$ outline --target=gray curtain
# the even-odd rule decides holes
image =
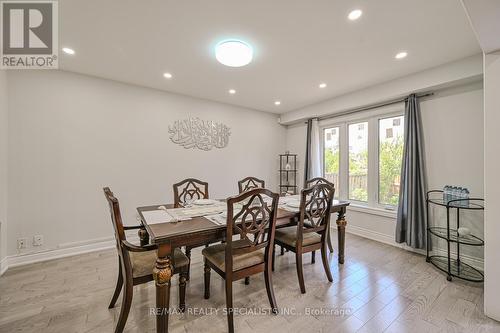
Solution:
[[[306,144],[306,151],[304,165],[304,185],[309,178],[309,172],[311,156],[311,151],[310,147],[311,143],[312,120],[313,119],[308,119],[307,123]]]
[[[306,181],[313,178],[322,176],[322,168],[320,146],[320,137],[319,120],[316,118],[312,119],[309,119],[307,123],[307,136],[306,149],[305,168],[304,181]]]
[[[396,229],[396,242],[401,243],[405,242],[408,245],[414,248],[424,248],[426,244],[426,230],[425,226],[426,210],[426,195],[427,187],[424,148],[419,100],[416,95],[412,93],[405,101],[405,137],[399,202]]]

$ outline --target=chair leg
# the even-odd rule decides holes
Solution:
[[[299,283],[300,287],[301,293],[306,293],[305,287],[303,274],[302,259],[302,253],[298,252],[296,254],[296,266]]]
[[[250,283],[250,277],[245,277],[244,281],[245,285],[249,285]]]
[[[185,312],[186,305],[185,302],[186,288],[187,272],[181,272],[179,275],[179,308],[181,312]]]
[[[233,315],[232,288],[232,280],[230,279],[226,279],[225,282],[226,302],[227,315],[228,327],[228,332],[230,333],[234,333]]]
[[[209,299],[210,297],[210,281],[211,269],[207,262],[207,260],[208,259],[204,258],[204,297],[205,299]]]
[[[108,309],[114,308],[114,307],[122,289],[123,285],[123,281],[122,270],[120,260],[118,260],[119,271],[118,274],[117,282],[114,293],[112,297],[111,301],[108,307]]]
[[[330,253],[334,253],[331,239],[331,232],[330,227],[328,224],[327,233],[327,238],[328,246]]]
[[[323,265],[328,279],[331,282],[333,282],[333,280],[330,269],[327,257],[327,252],[326,254],[327,248],[326,250],[327,245],[324,243],[323,242],[321,249],[321,253]]]
[[[284,247],[282,246],[281,245],[280,255],[284,255],[285,251]]]
[[[272,311],[274,314],[278,314],[278,310],[274,293],[272,281],[272,271],[269,266],[270,266],[269,263],[266,263],[265,271],[264,272],[264,276],[267,294],[270,304]]]
[[[188,246],[186,246],[185,249],[185,254],[188,258],[189,259],[188,266],[187,270],[186,281],[189,281],[190,277],[190,270],[191,256],[191,252],[192,248]]]
[[[315,262],[315,255],[316,251],[312,251],[311,254],[311,264],[314,264]]]
[[[276,245],[273,245],[272,260],[272,270],[274,273],[275,269],[275,255]]]
[[[133,286],[132,281],[127,281],[127,282],[124,287],[123,299],[122,302],[121,309],[117,325],[115,329],[115,333],[119,333],[123,332],[129,313],[132,301],[133,293]]]

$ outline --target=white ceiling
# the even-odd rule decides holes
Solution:
[[[475,0],[461,0],[468,13],[468,16],[484,53],[488,53],[500,50],[500,1],[496,0],[485,0],[479,1]]]
[[[73,56],[61,54],[60,65],[62,69],[265,111],[283,113],[355,90],[479,53],[480,49],[467,20],[466,14],[458,0],[313,0],[209,0],[153,0],[149,1],[127,0],[59,0],[60,47],[72,47],[77,53]],[[216,61],[213,52],[214,46],[218,41],[230,37],[240,38],[252,44],[255,51],[254,60],[250,65],[239,68],[225,67]],[[346,16],[354,8],[363,9],[363,16],[357,21],[349,21]],[[394,60],[394,54],[405,49],[409,54],[405,60]],[[174,76],[170,81],[162,77],[163,72],[170,72]],[[324,90],[317,87],[322,81],[329,85]],[[238,90],[234,96],[227,93],[230,88]],[[280,106],[274,106],[275,99],[282,102]]]

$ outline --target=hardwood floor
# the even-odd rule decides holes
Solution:
[[[269,311],[269,307],[262,274],[252,277],[250,285],[245,286],[243,280],[233,283],[234,304],[241,312],[235,314],[235,331],[240,332],[443,332],[500,332],[500,323],[483,316],[483,284],[467,283],[456,279],[451,283],[421,256],[407,251],[347,234],[346,263],[339,266],[335,255],[329,257],[334,282],[329,284],[320,261],[310,265],[310,255],[304,256],[304,273],[307,293],[302,295],[297,280],[294,257],[290,252],[281,257],[277,251],[276,270],[273,275],[274,289],[281,314],[276,316],[263,311]],[[113,310],[106,309],[114,288],[117,270],[116,250],[108,250],[11,269],[0,278],[0,332],[113,332],[120,308],[121,297]],[[172,314],[169,327],[171,332],[225,332],[226,327],[224,284],[217,274],[212,274],[211,299],[203,300],[203,265],[200,250],[195,248],[192,254],[191,279],[187,284],[187,314]],[[155,328],[154,316],[150,315],[150,308],[154,307],[155,293],[154,282],[135,287],[132,307],[125,332],[153,332]],[[177,276],[173,282],[171,304],[177,304],[178,291]]]

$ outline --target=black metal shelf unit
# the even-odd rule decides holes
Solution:
[[[290,193],[297,194],[297,154],[291,154],[287,152],[286,154],[279,154],[280,159],[279,176],[280,180],[279,189],[280,194]]]
[[[484,276],[482,272],[460,260],[460,245],[471,246],[484,246],[484,240],[477,236],[469,234],[467,235],[461,235],[457,232],[460,227],[460,210],[484,210],[484,199],[480,198],[475,198],[443,200],[443,191],[439,190],[427,191],[426,199],[427,209],[427,250],[426,261],[431,263],[436,267],[447,274],[447,280],[451,281],[453,276],[467,281],[480,282],[484,282]],[[446,208],[446,227],[431,226],[430,223],[429,211],[430,205],[438,205]],[[446,241],[447,245],[447,256],[435,255],[430,255],[430,244],[431,236],[435,236]],[[456,209],[456,228],[450,227],[450,210]],[[456,259],[451,256],[451,244],[456,243]]]

